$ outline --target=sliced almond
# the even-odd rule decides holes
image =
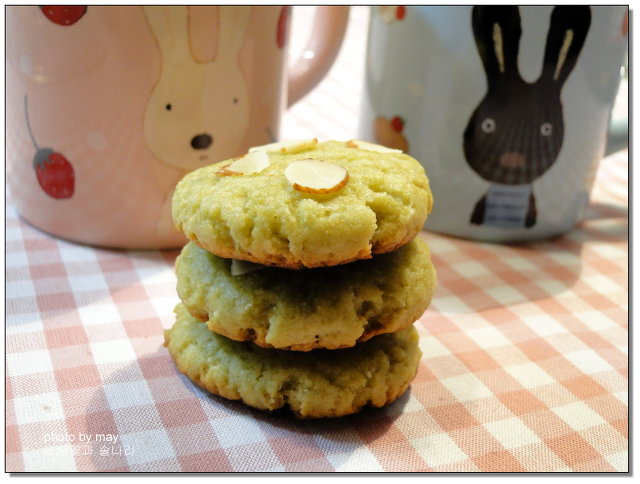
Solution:
[[[315,194],[323,194],[336,192],[345,186],[349,179],[349,175],[347,171],[344,167],[328,162],[314,159],[305,159],[301,160],[297,160],[288,165],[284,172],[286,178],[292,185],[294,189],[303,192]]]
[[[382,145],[376,144],[370,142],[359,140],[350,140],[345,143],[348,147],[360,149],[382,153],[402,153],[402,150],[398,149],[390,148]]]
[[[239,175],[256,173],[260,172],[270,164],[269,158],[267,153],[263,151],[257,151],[248,153],[239,158],[236,159],[229,164],[218,170],[217,174],[222,176],[229,175]]]
[[[265,266],[260,264],[242,260],[232,259],[230,269],[230,274],[233,276],[237,276],[260,270],[265,268]]]
[[[259,151],[289,153],[297,153],[314,147],[318,142],[317,138],[310,139],[296,140],[291,141],[279,142],[249,148],[249,152]]]

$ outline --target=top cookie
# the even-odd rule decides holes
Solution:
[[[421,165],[413,158],[399,151],[359,141],[344,142],[307,140],[299,142],[281,143],[251,149],[248,155],[201,168],[185,176],[176,187],[172,205],[174,222],[179,230],[201,247],[220,257],[246,260],[262,264],[294,269],[337,265],[391,251],[411,241],[421,229],[432,207],[432,197],[427,178]]]

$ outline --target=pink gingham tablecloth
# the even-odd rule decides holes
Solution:
[[[423,233],[431,247],[440,280],[432,305],[416,324],[421,336],[422,362],[410,390],[393,405],[335,420],[297,421],[284,414],[272,415],[206,394],[178,373],[162,343],[162,330],[173,324],[172,309],[177,301],[173,263],[178,251],[125,251],[96,249],[49,237],[19,219],[8,202],[6,226],[6,471],[531,471],[628,471],[628,428],[627,153],[623,152],[602,161],[586,222],[563,238],[525,246],[488,245]]]
[[[178,251],[136,251],[97,249],[53,238],[28,225],[15,213],[9,193],[6,204],[6,472],[103,471],[243,471],[260,472],[275,471],[602,472],[628,472],[628,153],[624,150],[602,161],[586,221],[564,237],[524,246],[483,244],[422,232],[430,246],[440,279],[432,305],[416,323],[423,355],[417,376],[407,393],[390,406],[334,420],[295,420],[285,413],[269,414],[205,393],[178,372],[163,344],[162,331],[173,323],[173,306],[178,302],[173,265]],[[348,40],[332,73],[317,90],[291,109],[284,121],[285,138],[312,137],[350,139],[354,132],[367,10],[358,6],[352,11]],[[332,101],[341,115],[337,123],[324,123],[336,115],[328,107]]]

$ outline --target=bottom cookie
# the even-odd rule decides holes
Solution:
[[[348,349],[330,350],[319,349],[302,353],[257,347],[254,343],[234,341],[215,333],[191,316],[180,303],[175,309],[176,321],[173,327],[165,332],[165,343],[179,370],[204,389],[228,399],[241,400],[246,404],[259,409],[272,410],[287,407],[299,418],[337,417],[359,412],[364,406],[381,407],[397,399],[408,387],[416,373],[421,355],[416,328],[412,326],[396,333],[381,335]]]

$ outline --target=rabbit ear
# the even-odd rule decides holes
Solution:
[[[561,86],[565,81],[575,66],[577,59],[582,48],[591,22],[591,14],[589,6],[558,6],[552,11],[549,31],[546,44],[542,78],[556,82]]]
[[[159,44],[163,58],[183,58],[191,55],[190,50],[188,34],[188,14],[186,6],[144,6],[145,15],[150,26]]]
[[[517,57],[521,33],[520,18],[517,6],[474,6],[472,14],[472,26],[477,48],[485,70],[490,87],[494,85],[498,80],[506,76],[519,76],[517,64]]]
[[[243,43],[246,31],[248,27],[251,11],[251,7],[247,6],[219,6],[219,36],[218,49],[222,56],[226,56],[230,59],[235,59]]]

